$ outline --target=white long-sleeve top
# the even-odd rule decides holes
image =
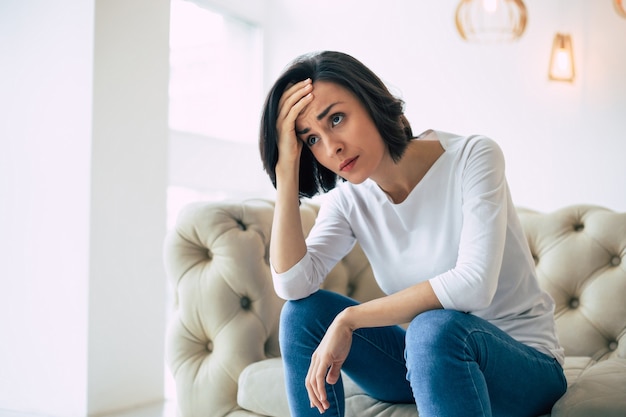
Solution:
[[[274,286],[278,295],[285,299],[301,299],[317,291],[328,273],[352,248],[358,241],[370,263],[376,279],[383,292],[391,294],[428,279],[443,308],[471,313],[492,323],[519,341],[552,356],[563,364],[563,351],[557,340],[554,322],[554,300],[538,286],[533,260],[511,198],[505,176],[505,164],[502,152],[495,142],[483,136],[464,137],[442,132],[434,132],[445,151],[403,202],[395,205],[371,179],[359,184],[342,183],[325,196],[314,226],[306,239],[307,253],[297,264],[284,273],[278,273],[272,268]]]

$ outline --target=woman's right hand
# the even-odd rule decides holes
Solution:
[[[276,178],[276,197],[270,244],[270,257],[272,265],[279,274],[293,267],[305,255],[307,250],[302,227],[299,204],[299,180],[300,158],[303,142],[297,137],[295,123],[298,116],[312,100],[312,81],[308,79],[288,86],[280,98],[276,123],[278,138],[278,160],[275,168]]]
[[[297,136],[296,132],[295,123],[298,116],[313,99],[312,91],[313,87],[311,79],[306,80],[290,85],[283,93],[279,102],[278,111],[278,117],[276,123],[278,138],[278,165],[286,164],[292,167],[298,165],[303,143]]]

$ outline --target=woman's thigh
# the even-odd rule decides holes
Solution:
[[[448,310],[437,310],[421,314],[415,318],[408,329],[406,354],[409,377],[421,415],[511,416],[534,416],[549,412],[555,401],[565,392],[566,384],[562,369],[555,359],[517,341],[492,324],[474,315]]]

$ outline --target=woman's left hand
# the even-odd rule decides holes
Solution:
[[[324,413],[329,407],[326,391],[325,382],[329,384],[333,385],[339,380],[341,368],[347,357],[351,347],[353,330],[344,323],[335,320],[328,329],[320,344],[313,354],[311,359],[311,363],[306,378],[306,387],[312,407],[317,407],[320,413]]]

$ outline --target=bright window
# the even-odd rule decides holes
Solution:
[[[170,46],[170,63],[171,67],[169,123],[172,130],[199,134],[211,138],[252,143],[257,141],[259,114],[262,102],[262,42],[259,28],[242,20],[203,8],[184,0],[173,0],[171,11]]]
[[[195,200],[222,200],[232,198],[262,197],[270,185],[269,180],[262,170],[257,143],[263,97],[262,44],[262,30],[256,25],[239,18],[202,7],[189,0],[171,0],[170,44],[169,127],[170,128],[168,198],[168,227],[172,227],[181,208]]]

